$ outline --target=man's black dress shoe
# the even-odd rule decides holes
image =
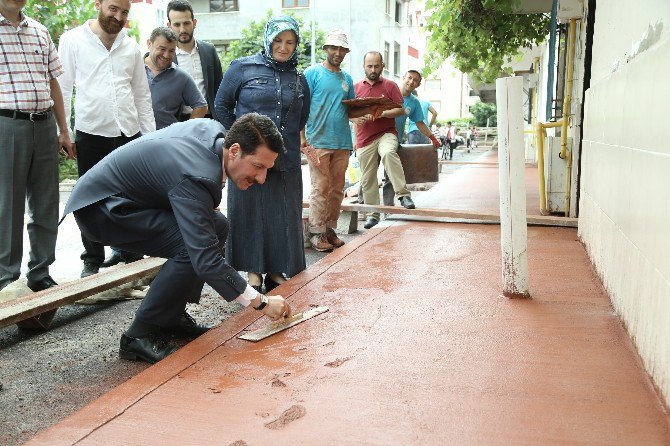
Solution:
[[[84,267],[81,274],[81,278],[87,277],[91,275],[96,274],[99,272],[100,265],[96,263],[84,261]]]
[[[415,205],[413,201],[410,196],[403,196],[399,198],[399,200],[402,206],[408,209],[415,209]]]
[[[379,221],[375,218],[372,217],[368,217],[365,222],[364,227],[366,229],[370,229],[376,225],[377,225]]]
[[[112,254],[99,266],[103,268],[114,266],[122,262],[127,263],[131,263],[142,259],[144,255],[127,252],[122,252],[112,251]]]
[[[135,360],[141,360],[153,364],[161,360],[178,349],[178,346],[173,343],[161,334],[155,333],[149,333],[146,337],[136,338],[130,337],[124,334],[121,336],[119,354],[120,359]]]
[[[111,255],[105,259],[103,263],[99,266],[103,268],[104,268],[113,266],[124,261],[119,253],[115,251],[112,251]]]
[[[177,325],[163,328],[163,332],[167,335],[180,339],[194,339],[208,331],[211,327],[199,325],[191,315],[185,311],[180,315]]]
[[[27,282],[27,285],[32,291],[37,292],[53,287],[58,285],[49,275],[43,278],[34,282],[30,281]]]

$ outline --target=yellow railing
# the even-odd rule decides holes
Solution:
[[[545,185],[544,158],[544,141],[546,137],[546,128],[552,128],[561,127],[561,150],[559,157],[566,160],[565,204],[565,216],[568,217],[570,210],[570,191],[572,160],[572,150],[567,150],[567,142],[573,82],[574,62],[576,31],[576,23],[577,19],[570,19],[567,65],[566,82],[563,106],[563,116],[559,121],[542,123],[538,122],[535,128],[537,141],[539,181],[540,205],[540,210],[542,215],[547,215],[547,201]]]

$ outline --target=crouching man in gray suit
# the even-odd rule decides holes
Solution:
[[[251,112],[237,120],[227,132],[218,121],[203,119],[186,121],[143,136],[112,152],[78,180],[67,203],[63,217],[72,212],[83,234],[93,240],[131,252],[168,259],[154,280],[131,325],[122,336],[119,353],[121,358],[155,363],[178,349],[169,337],[195,338],[209,328],[198,325],[185,310],[187,302],[200,295],[205,281],[227,301],[236,300],[246,306],[250,305],[273,319],[291,316],[291,309],[283,297],[262,295],[249,286],[237,272],[227,264],[223,253],[228,227],[227,218],[217,210],[222,197],[222,188],[228,178],[241,189],[264,183],[268,169],[272,167],[279,153],[285,151],[280,133],[270,118]]]

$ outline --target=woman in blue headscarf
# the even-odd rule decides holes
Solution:
[[[302,178],[300,148],[300,132],[306,124],[310,107],[310,93],[305,77],[297,71],[297,49],[300,38],[297,21],[290,17],[273,17],[266,24],[264,35],[264,47],[258,54],[233,60],[222,80],[214,103],[218,118],[226,128],[230,128],[236,118],[250,112],[256,112],[270,117],[281,131],[286,151],[278,157],[273,169],[268,172],[265,183],[242,191],[229,181],[227,207],[230,228],[226,246],[226,259],[237,271],[247,271],[250,285],[260,291],[264,280],[266,293],[290,277],[305,269],[302,222]]]

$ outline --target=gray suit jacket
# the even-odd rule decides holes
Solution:
[[[227,300],[233,300],[246,289],[246,283],[238,273],[226,263],[219,246],[214,220],[214,210],[221,202],[223,170],[222,166],[224,127],[214,119],[195,119],[173,125],[141,137],[117,149],[97,164],[78,180],[66,205],[63,216],[99,202],[106,207],[111,219],[124,219],[124,227],[131,228],[100,241],[106,244],[129,243],[144,239],[157,227],[163,227],[156,222],[165,216],[167,211],[174,215],[196,274]]]

